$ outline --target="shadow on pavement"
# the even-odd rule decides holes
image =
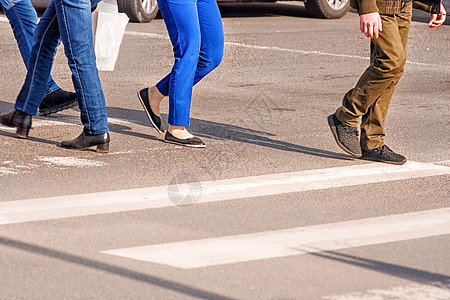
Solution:
[[[166,279],[131,270],[126,268],[87,258],[36,245],[3,237],[0,237],[0,245],[48,257],[97,270],[98,270],[148,284],[193,297],[204,299],[233,299],[228,297],[217,294],[190,286]]]
[[[450,283],[450,277],[445,275],[425,271],[379,261],[340,253],[333,251],[325,251],[318,253],[308,253],[311,255],[352,265],[390,275],[419,283],[428,284],[433,282]]]
[[[48,140],[47,139],[37,138],[30,135],[26,140],[28,141],[37,142],[45,144],[55,145],[59,146],[60,144],[60,142]],[[0,136],[4,136],[14,138],[21,139],[19,138],[18,138],[14,132],[4,131],[0,129]]]
[[[0,100],[0,114],[2,114],[8,112],[13,109],[14,109],[14,103],[4,101]]]
[[[191,125],[190,129],[196,136],[217,140],[228,140],[280,150],[296,152],[309,155],[344,160],[354,160],[351,156],[344,154],[334,152],[320,149],[303,146],[274,139],[275,135],[267,132],[247,128],[235,125],[228,124],[191,118]],[[129,109],[117,107],[108,107],[108,116],[114,118],[120,118],[139,125],[148,126],[150,131],[154,131],[146,117],[145,112],[138,110]],[[116,131],[112,126],[111,131],[127,134],[135,136],[140,133],[124,131],[126,130]],[[162,114],[163,121],[167,124],[167,115]],[[153,136],[152,139],[158,139]]]
[[[295,152],[315,156],[343,160],[353,160],[353,157],[348,155],[320,149],[295,144],[274,139],[275,135],[271,133],[247,128],[235,125],[191,118],[191,130],[200,137],[216,140],[227,140],[265,147],[279,150]],[[151,126],[146,116],[144,111],[117,107],[107,107],[108,117],[117,119],[148,127],[150,134],[133,131],[131,127],[118,123],[109,122],[110,131],[113,132],[145,139],[162,141]],[[53,120],[70,124],[80,124],[79,117],[58,114],[48,117],[35,117],[35,119]],[[43,143],[59,145],[59,141],[52,141],[28,136],[29,140]],[[8,112],[7,106],[11,107],[11,103],[0,101],[0,113]],[[7,132],[0,130],[0,136],[16,137],[13,133]],[[161,116],[167,125],[167,115]],[[240,124],[247,122],[241,122],[238,118],[235,123]]]

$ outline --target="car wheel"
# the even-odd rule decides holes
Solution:
[[[158,13],[158,9],[157,0],[117,0],[119,12],[125,12],[132,22],[147,23],[154,19]]]
[[[335,19],[343,17],[348,11],[350,6],[350,0],[307,0],[305,3],[306,10],[311,16],[315,17],[331,19]]]

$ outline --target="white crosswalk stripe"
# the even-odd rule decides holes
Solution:
[[[156,208],[168,207],[180,204],[206,203],[283,194],[366,184],[450,174],[450,167],[440,165],[415,162],[409,162],[401,166],[378,163],[373,163],[350,166],[286,173],[203,182],[186,183],[181,181],[178,185],[163,186],[126,190],[45,198],[16,201],[9,201],[0,203],[0,225],[82,216]]]
[[[446,300],[450,299],[450,281],[446,282],[432,282],[428,284],[413,284],[405,286],[397,286],[387,289],[375,289],[364,292],[355,292],[347,294],[322,297],[325,300],[378,300],[382,299],[399,300],[422,300],[426,299],[431,300]]]
[[[226,237],[163,244],[104,251],[104,253],[144,261],[162,264],[185,269],[195,268],[281,257],[379,244],[434,236],[450,234],[450,208],[403,214],[312,226]]]

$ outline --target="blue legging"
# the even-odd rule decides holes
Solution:
[[[175,62],[171,72],[156,85],[161,94],[169,97],[169,124],[177,126],[190,126],[189,120],[192,90],[193,86],[219,65],[223,57],[224,37],[221,17],[216,0],[158,0],[158,4],[162,14],[173,46]]]

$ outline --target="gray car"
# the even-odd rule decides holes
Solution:
[[[349,9],[350,1],[348,0],[305,0],[305,6],[309,15],[316,17],[329,19],[340,18],[346,14]],[[158,11],[157,0],[117,0],[120,10],[128,15],[131,21],[138,22],[149,22],[157,15]],[[276,0],[218,0],[219,3],[255,2],[276,2]]]
[[[127,14],[131,21],[136,22],[145,23],[149,22],[155,18],[158,12],[157,0],[117,0],[120,12],[123,12]],[[340,18],[346,14],[349,9],[350,4],[349,0],[297,0],[300,1],[304,1],[306,9],[311,16],[330,19]],[[276,0],[218,0],[219,3],[255,2],[276,2]],[[32,0],[33,4],[38,8],[45,8],[51,0]]]

